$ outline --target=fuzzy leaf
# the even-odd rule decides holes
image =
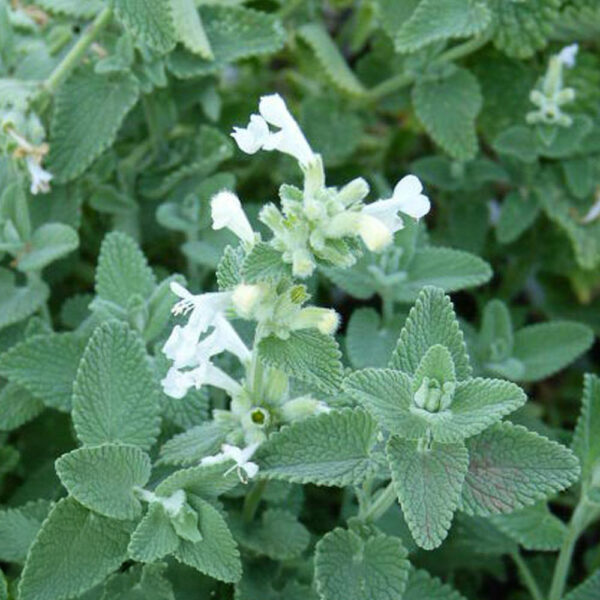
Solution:
[[[36,0],[37,5],[52,14],[59,14],[79,18],[92,18],[104,8],[104,2],[101,0],[86,0],[86,2],[81,2],[81,0]]]
[[[167,52],[175,46],[176,40],[176,35],[173,20],[173,10],[171,2],[163,0],[114,0],[115,10],[118,17],[132,34],[156,51],[163,53]]]
[[[50,503],[45,500],[38,500],[17,508],[11,508],[0,511],[0,561],[24,563],[28,551],[50,509]]]
[[[160,454],[162,463],[177,465],[185,465],[194,464],[206,456],[214,454],[219,450],[226,437],[227,429],[217,422],[213,421],[207,421],[173,437],[162,446]]]
[[[492,16],[491,12],[484,2],[476,0],[447,0],[441,3],[437,0],[421,0],[416,9],[394,37],[396,49],[401,52],[412,52],[434,41],[456,38],[466,37],[480,33],[490,24]]]
[[[309,23],[299,28],[297,33],[310,47],[313,51],[323,69],[333,84],[342,91],[352,95],[358,96],[365,93],[365,89],[354,73],[349,67],[337,46],[323,26],[317,23]]]
[[[267,478],[300,483],[314,483],[318,485],[341,486],[357,484],[374,471],[375,465],[370,455],[373,448],[377,441],[377,429],[375,421],[364,411],[346,409],[308,418],[286,427],[275,433],[259,448],[256,458],[260,465],[260,473]]]
[[[126,325],[112,320],[96,329],[85,350],[78,370],[73,389],[73,422],[78,438],[86,445],[96,445],[109,442],[137,445],[144,449],[151,448],[159,432],[159,389],[142,342]]]
[[[60,600],[70,598],[78,595],[99,583],[109,574],[119,567],[125,559],[130,530],[130,523],[108,519],[89,511],[71,498],[62,500],[53,508],[30,549],[19,586],[20,600]]]
[[[13,383],[7,383],[0,391],[0,431],[11,431],[17,428],[38,416],[44,409],[44,404],[23,387]]]
[[[281,253],[268,244],[263,242],[258,242],[252,249],[245,258],[242,265],[242,274],[244,282],[251,284],[266,281],[277,281],[285,277],[291,277],[291,271],[290,266],[283,262]]]
[[[413,104],[418,117],[431,137],[453,158],[462,161],[472,160],[478,152],[478,143],[475,128],[475,120],[482,106],[482,96],[477,79],[467,70],[458,67],[451,75],[439,80],[420,79],[413,89]]]
[[[322,600],[365,600],[395,600],[402,597],[408,579],[410,566],[406,556],[406,552],[399,538],[377,534],[365,540],[352,531],[337,528],[324,536],[317,544],[315,556],[315,573],[317,588]]]
[[[137,81],[132,75],[125,73],[112,73],[108,75],[99,75],[88,68],[75,73],[60,87],[56,97],[50,137],[50,152],[48,158],[48,168],[54,175],[57,182],[64,182],[72,180],[84,172],[99,155],[112,144],[124,118],[137,101],[139,93]],[[101,113],[103,118],[93,118]]]
[[[465,600],[465,598],[455,590],[448,585],[443,583],[438,579],[433,577],[423,570],[412,570],[402,600]]]
[[[461,509],[470,514],[485,516],[500,513],[508,513],[528,506],[570,486],[579,476],[579,467],[577,459],[571,451],[561,445],[522,427],[505,422],[493,426],[479,435],[466,441],[470,459],[469,468],[462,491]]]
[[[235,248],[231,246],[227,246],[224,251],[221,259],[218,265],[216,273],[216,277],[219,289],[221,291],[231,290],[237,285],[242,282],[242,269],[244,253],[241,248]]]
[[[154,562],[174,552],[179,547],[180,539],[175,530],[169,517],[160,503],[151,503],[146,514],[139,523],[132,535],[128,549],[128,554],[132,559],[142,562]]]
[[[417,544],[424,549],[430,550],[439,546],[446,537],[452,521],[453,515],[459,503],[461,490],[469,464],[469,456],[464,444],[439,444],[434,441],[429,449],[419,449],[418,442],[405,440],[394,436],[387,443],[387,454],[395,489],[409,528]]]
[[[24,388],[47,406],[66,412],[70,410],[73,383],[87,340],[76,333],[52,333],[47,335],[35,335],[17,344],[2,356],[0,363],[0,375]]]
[[[78,247],[79,243],[79,238],[77,233],[73,228],[68,225],[57,223],[47,223],[36,229],[28,243],[26,251],[23,255],[19,256],[17,261],[17,265],[20,270],[25,272],[30,271],[39,271],[56,260],[65,256]]]
[[[564,598],[564,600],[595,600],[600,593],[600,569],[597,570],[581,584],[569,592]]]
[[[414,306],[410,312],[405,325],[401,332],[396,348],[389,365],[410,375],[415,373],[421,359],[430,347],[436,344],[440,344],[447,347],[451,354],[455,367],[457,379],[461,380],[469,377],[471,370],[464,340],[450,299],[439,288],[427,287],[419,295]]]
[[[119,519],[133,519],[141,515],[141,505],[134,493],[134,486],[144,487],[150,478],[151,466],[149,457],[137,447],[105,444],[100,446],[80,448],[62,456],[56,462],[56,471],[70,495],[87,508],[108,517]]]
[[[327,393],[335,393],[341,384],[343,372],[340,359],[341,355],[337,342],[333,337],[325,335],[314,329],[291,331],[289,338],[284,340],[272,335],[262,339],[259,343],[258,349],[261,360],[269,366],[280,369],[291,376],[313,385]]]
[[[539,324],[526,327],[517,331],[515,335],[513,356],[522,362],[525,368],[525,373],[518,379],[522,381],[534,381],[546,378],[566,366],[590,348],[594,340],[593,330],[579,323],[554,321],[554,322]]]
[[[13,272],[3,267],[0,267],[0,330],[10,325],[12,325],[28,317],[40,308],[46,301],[49,295],[49,290],[47,285],[42,281],[38,279],[34,279],[25,285],[16,285],[15,276]]]
[[[171,7],[176,38],[189,50],[205,59],[211,60],[213,56],[212,50],[210,44],[203,26],[202,21],[194,0],[171,0]]]
[[[231,490],[239,484],[239,479],[235,470],[225,475],[231,465],[229,461],[220,464],[210,465],[198,465],[188,468],[175,471],[160,483],[155,490],[157,494],[167,497],[181,489],[196,496],[209,500],[213,500],[218,496]]]

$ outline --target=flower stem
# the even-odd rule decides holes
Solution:
[[[263,493],[266,487],[267,481],[268,480],[264,479],[256,482],[250,491],[245,497],[242,512],[243,519],[245,523],[249,523],[253,521],[255,515],[259,505]]]
[[[518,550],[511,554],[511,556],[517,567],[522,580],[534,600],[544,600],[544,597],[534,576]]]
[[[93,42],[101,31],[110,21],[112,17],[112,9],[106,6],[96,17],[92,23],[53,71],[44,83],[44,89],[52,95],[77,65],[89,47]]]
[[[366,509],[361,517],[363,522],[375,522],[386,513],[389,508],[397,501],[397,495],[392,481],[390,482],[387,487],[383,489],[377,497],[377,499]]]

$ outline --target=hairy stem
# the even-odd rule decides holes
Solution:
[[[253,521],[255,515],[259,505],[268,480],[264,479],[256,482],[245,498],[242,513],[243,519],[245,523],[249,523]]]
[[[522,580],[534,600],[544,600],[544,597],[534,576],[518,550],[510,555],[516,565]]]
[[[383,489],[377,497],[364,512],[361,518],[364,522],[375,522],[386,513],[389,508],[397,501],[397,495],[392,481],[390,482],[387,487]]]

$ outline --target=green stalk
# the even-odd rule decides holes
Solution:
[[[256,482],[250,491],[245,497],[242,512],[243,519],[245,523],[249,523],[253,521],[255,515],[259,505],[263,493],[266,487],[267,481],[268,480],[264,479]]]
[[[377,498],[365,511],[361,517],[363,522],[375,522],[386,513],[389,508],[397,501],[397,495],[392,481],[390,482],[386,488],[379,494]]]
[[[511,556],[517,567],[523,582],[532,596],[533,600],[544,600],[544,597],[534,576],[518,550],[510,555]]]
[[[44,83],[44,90],[50,94],[54,94],[59,86],[79,63],[85,53],[101,31],[110,21],[112,17],[112,9],[106,6],[96,17],[92,23],[53,71]]]

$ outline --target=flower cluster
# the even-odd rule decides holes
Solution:
[[[550,58],[548,68],[539,88],[534,90],[530,93],[530,100],[538,109],[528,113],[526,117],[528,123],[533,124],[539,123],[569,127],[572,123],[572,117],[562,111],[562,107],[575,99],[575,92],[573,88],[563,86],[563,67],[574,68],[578,47],[577,43],[564,48],[557,54]]]

